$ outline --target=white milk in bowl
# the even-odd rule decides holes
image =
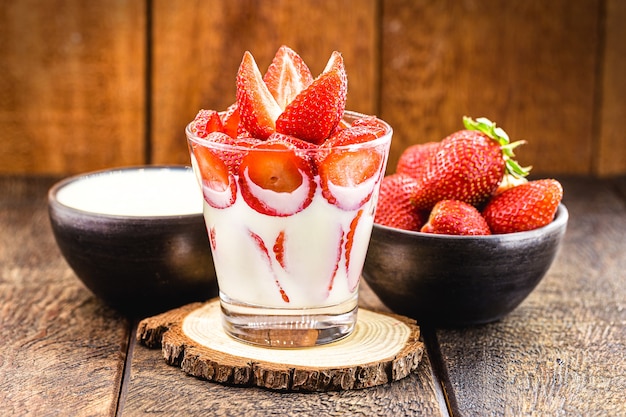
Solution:
[[[126,168],[90,174],[69,183],[59,189],[57,195],[58,202],[66,206],[88,212],[119,216],[144,217],[189,215],[202,213],[202,198],[194,172],[190,168],[156,167]]]

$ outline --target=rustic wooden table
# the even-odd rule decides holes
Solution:
[[[417,372],[395,383],[363,390],[308,394],[230,387],[199,380],[165,364],[160,352],[135,343],[136,322],[124,318],[96,299],[78,280],[62,258],[54,242],[48,221],[46,192],[55,179],[1,177],[0,190],[0,415],[75,416],[211,415],[226,416],[309,415],[418,416],[495,416],[552,415],[609,416],[626,415],[626,243],[626,177],[604,180],[564,178],[565,202],[570,212],[570,223],[561,251],[547,276],[523,304],[499,323],[460,329],[421,329],[428,350]],[[361,305],[376,310],[386,309],[368,288],[363,287]]]

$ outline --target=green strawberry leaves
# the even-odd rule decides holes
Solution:
[[[463,116],[463,123],[466,129],[480,131],[497,142],[500,146],[502,150],[507,173],[516,178],[522,178],[528,176],[533,166],[523,167],[514,159],[514,149],[519,146],[527,142],[522,140],[511,143],[508,134],[502,128],[497,127],[495,123],[484,117],[481,117],[474,120],[471,117]]]

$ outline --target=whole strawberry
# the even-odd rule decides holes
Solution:
[[[400,174],[396,173],[383,178],[381,185],[374,222],[378,224],[390,227],[413,231],[418,231],[424,220],[424,216],[418,211],[410,201],[410,197],[418,186],[417,181],[412,177],[406,174]]]
[[[487,204],[483,211],[483,215],[493,234],[510,233],[531,230],[545,226],[553,220],[558,206],[562,199],[563,191],[561,184],[556,179],[544,179],[532,181],[511,188],[496,196]]]
[[[473,206],[467,203],[456,200],[441,200],[433,208],[429,216],[427,223],[421,228],[421,232],[437,234],[460,235],[487,235],[491,234],[487,223],[478,210]]]
[[[507,134],[488,119],[480,118],[476,121],[464,116],[465,130],[458,131],[443,139],[430,157],[426,159],[419,179],[420,187],[414,196],[414,203],[418,209],[430,210],[439,201],[448,199],[459,200],[477,206],[487,201],[496,189],[506,171],[522,177],[528,174],[529,168],[522,168],[512,159],[514,147],[524,142],[510,143]]]
[[[405,149],[398,160],[396,167],[396,173],[400,173],[407,174],[416,178],[418,178],[422,175],[422,171],[425,165],[425,162],[440,144],[437,142],[428,142],[426,143],[414,144]]]

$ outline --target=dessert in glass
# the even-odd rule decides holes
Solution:
[[[347,79],[341,54],[334,52],[322,74],[314,79],[304,61],[290,48],[282,46],[263,77],[251,54],[245,53],[237,75],[237,101],[225,111],[201,110],[186,129],[192,165],[204,196],[204,215],[217,275],[224,331],[236,339],[258,345],[285,348],[312,346],[333,342],[349,335],[356,325],[359,281],[369,241],[380,183],[385,171],[392,133],[391,126],[376,117],[345,111]]]

